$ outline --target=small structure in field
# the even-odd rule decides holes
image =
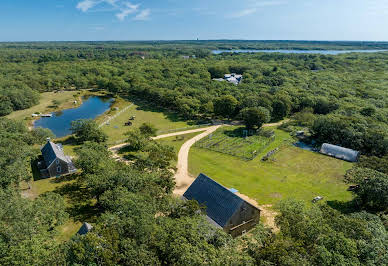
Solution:
[[[41,148],[42,155],[44,160],[43,162],[39,162],[38,165],[40,169],[41,175],[43,178],[47,178],[56,176],[60,176],[70,174],[76,172],[77,170],[72,162],[71,158],[69,156],[65,156],[62,145],[53,143],[50,139],[48,139],[46,145]]]
[[[208,220],[214,225],[235,237],[243,234],[254,227],[260,221],[260,209],[247,202],[225,187],[203,174],[200,174],[190,187],[186,191],[183,196],[185,199],[198,201],[199,204],[206,206],[206,212]]]
[[[93,226],[86,222],[83,223],[83,224],[77,233],[77,234],[81,235],[85,235],[86,234],[90,231],[92,230]]]
[[[340,159],[351,162],[357,162],[359,158],[360,154],[360,152],[351,149],[345,148],[339,146],[326,143],[324,143],[321,147],[320,153]]]

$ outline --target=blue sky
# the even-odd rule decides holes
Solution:
[[[0,0],[0,41],[32,41],[91,40],[166,40],[215,39],[285,40],[359,40],[388,41],[388,0],[242,0],[236,1],[226,0],[66,0]]]

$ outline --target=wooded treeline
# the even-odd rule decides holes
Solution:
[[[62,48],[54,49],[47,43],[46,49],[33,48],[38,44],[31,44],[30,49],[3,48],[0,57],[0,114],[5,115],[14,110],[24,109],[38,103],[38,92],[68,89],[82,89],[95,88],[123,95],[136,96],[165,108],[174,110],[187,119],[199,119],[220,118],[243,119],[245,114],[258,114],[257,108],[264,112],[268,111],[273,122],[302,111],[312,113],[308,121],[316,139],[322,142],[329,142],[358,150],[367,155],[384,156],[388,150],[387,132],[388,114],[388,83],[385,73],[388,68],[388,54],[348,54],[332,56],[326,55],[266,54],[234,54],[212,55],[204,50],[192,50],[190,45],[184,49],[155,49],[147,48],[148,52],[118,48],[120,44],[80,44],[74,43],[67,49]],[[218,78],[231,71],[243,75],[243,82],[237,86],[226,82],[213,81],[212,78]],[[197,53],[197,58],[183,59],[182,54],[190,55]]]
[[[260,127],[261,123],[270,120],[275,121],[292,116],[289,126],[307,127],[318,142],[329,142],[362,151],[361,161],[345,175],[345,181],[357,185],[352,202],[331,202],[312,205],[297,200],[284,200],[278,205],[279,215],[275,220],[280,232],[275,234],[261,224],[248,235],[235,239],[208,224],[196,202],[184,202],[173,197],[172,161],[175,155],[172,148],[150,140],[154,130],[151,125],[145,125],[129,134],[133,149],[139,153],[128,166],[111,158],[104,142],[105,138],[93,121],[79,121],[72,126],[80,146],[76,163],[83,172],[73,177],[75,187],[92,202],[89,210],[96,216],[93,230],[83,237],[77,235],[66,241],[59,241],[60,226],[67,222],[72,209],[66,205],[63,196],[56,193],[45,193],[34,200],[21,197],[20,183],[31,179],[31,163],[39,153],[39,147],[51,133],[40,128],[29,132],[23,123],[0,117],[0,229],[0,265],[7,265],[293,265],[388,265],[388,178],[387,174],[388,150],[387,130],[388,116],[388,54],[352,54],[333,56],[315,55],[249,54],[226,54],[214,56],[203,50],[191,47],[181,50],[176,48],[133,50],[114,47],[109,49],[95,47],[100,44],[70,44],[67,49],[38,44],[0,44],[0,113],[5,115],[15,110],[28,108],[38,102],[39,92],[67,89],[76,90],[94,88],[125,96],[137,97],[177,112],[186,118],[202,120],[213,118],[244,119],[251,128]],[[230,72],[244,74],[243,82],[239,86],[211,79]],[[181,55],[190,55],[197,51],[198,57],[184,60]]]
[[[77,150],[78,158],[76,162],[83,172],[75,177],[71,187],[80,189],[79,193],[95,202],[89,207],[96,217],[91,231],[84,236],[74,235],[69,241],[59,241],[60,226],[67,222],[72,208],[66,205],[63,196],[54,192],[44,193],[34,200],[21,197],[19,182],[30,178],[30,162],[38,153],[31,144],[43,144],[48,132],[30,132],[20,123],[0,117],[0,205],[0,265],[221,265],[386,265],[388,261],[388,219],[383,210],[387,210],[387,175],[371,173],[370,178],[374,183],[360,184],[361,188],[356,194],[356,200],[351,202],[334,202],[312,205],[297,200],[284,200],[278,206],[280,215],[275,219],[280,231],[276,235],[261,224],[247,235],[235,239],[209,224],[201,213],[202,208],[195,201],[183,201],[172,196],[171,192],[174,186],[171,169],[171,159],[175,154],[172,149],[149,139],[153,131],[151,126],[143,125],[139,130],[150,135],[134,134],[129,138],[140,138],[141,145],[134,145],[130,148],[140,152],[138,158],[130,165],[115,161],[105,145],[87,141]],[[375,186],[382,177],[385,181],[385,186]],[[349,173],[349,178],[356,178],[358,173]]]

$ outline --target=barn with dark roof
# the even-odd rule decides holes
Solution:
[[[321,147],[320,153],[340,159],[351,162],[357,162],[359,158],[360,154],[359,152],[354,150],[335,145],[324,143]]]
[[[222,229],[233,236],[238,236],[246,232],[255,226],[260,221],[260,209],[247,202],[228,189],[221,185],[204,174],[200,174],[190,187],[186,191],[183,196],[185,199],[198,201],[199,204],[205,206],[207,216],[211,223]]]
[[[58,144],[53,143],[49,138],[45,146],[43,146],[41,150],[44,161],[39,163],[40,172],[42,177],[45,178],[64,175],[73,173],[77,171],[70,157],[65,155],[62,146]]]

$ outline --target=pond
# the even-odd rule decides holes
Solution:
[[[93,119],[107,111],[110,107],[113,101],[112,98],[96,96],[91,96],[83,99],[83,103],[79,107],[71,109],[67,109],[62,111],[52,113],[52,117],[43,117],[35,121],[34,126],[35,128],[39,127],[46,128],[50,129],[58,138],[66,136],[71,134],[70,128],[71,126],[71,122],[80,119]]]
[[[367,53],[384,52],[388,51],[388,50],[213,50],[212,53],[218,55],[216,54],[227,53],[274,53],[295,54],[318,54],[331,55],[335,55],[349,53]]]

